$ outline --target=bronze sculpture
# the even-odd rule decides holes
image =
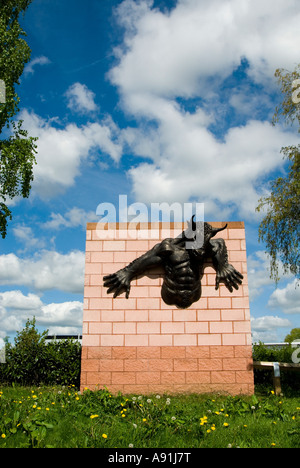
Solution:
[[[228,261],[227,249],[224,239],[212,239],[216,234],[226,228],[227,224],[221,228],[214,228],[206,222],[194,222],[194,215],[188,225],[188,229],[175,239],[171,238],[164,239],[143,255],[136,259],[124,268],[114,273],[104,277],[104,286],[108,288],[107,293],[114,292],[114,298],[125,290],[127,299],[129,297],[131,281],[151,268],[162,266],[165,273],[161,293],[162,298],[166,304],[175,306],[184,309],[189,307],[201,298],[201,277],[203,273],[204,263],[211,257],[216,273],[215,289],[219,288],[220,281],[224,283],[231,293],[233,288],[238,289],[244,276],[234,268]]]

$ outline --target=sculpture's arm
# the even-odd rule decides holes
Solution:
[[[162,265],[162,259],[160,255],[162,251],[162,243],[156,244],[153,248],[129,264],[124,268],[120,270],[113,274],[108,275],[103,278],[104,282],[104,286],[108,288],[107,293],[114,291],[114,298],[118,296],[122,290],[126,290],[126,298],[130,297],[129,296],[130,290],[130,283],[134,278],[143,273],[148,269],[152,267]]]
[[[227,248],[224,239],[213,239],[209,241],[209,253],[212,259],[213,264],[216,271],[216,282],[215,289],[219,289],[219,283],[224,282],[228,289],[232,292],[233,288],[238,289],[240,284],[242,283],[243,275],[235,269],[232,265],[228,263],[228,257]]]

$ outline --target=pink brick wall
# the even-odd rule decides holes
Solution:
[[[229,262],[244,275],[243,283],[239,290],[232,293],[223,285],[215,291],[215,272],[211,265],[207,265],[202,280],[202,298],[188,309],[182,310],[166,305],[160,297],[162,279],[159,271],[152,271],[150,275],[139,278],[132,282],[129,300],[122,295],[114,299],[102,285],[104,276],[126,266],[131,261],[144,253],[163,238],[177,236],[186,227],[180,223],[173,223],[171,230],[165,224],[115,225],[109,226],[109,230],[100,229],[96,223],[87,223],[85,278],[81,378],[81,389],[87,387],[91,389],[107,387],[111,392],[134,393],[148,393],[219,392],[252,394],[254,390],[252,363],[252,352],[244,224],[240,222],[230,222],[226,230],[217,235],[225,240],[228,250]],[[210,223],[218,228],[221,223]]]

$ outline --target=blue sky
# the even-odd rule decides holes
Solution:
[[[82,316],[85,231],[86,222],[99,220],[96,214],[97,205],[106,202],[118,205],[118,195],[127,195],[128,202],[157,203],[204,203],[206,221],[245,221],[253,339],[268,342],[282,341],[291,328],[299,327],[300,295],[292,276],[283,277],[276,288],[268,273],[269,262],[264,252],[264,245],[258,243],[258,227],[261,217],[255,211],[259,197],[269,192],[268,182],[287,170],[280,152],[281,146],[298,144],[299,136],[295,128],[287,128],[282,124],[272,127],[270,122],[280,96],[274,77],[275,68],[293,69],[299,61],[300,15],[298,0],[139,0],[33,0],[22,22],[32,52],[31,61],[25,68],[18,91],[21,101],[20,117],[31,135],[39,138],[35,175],[30,198],[10,201],[14,219],[9,225],[7,238],[1,241],[0,266],[0,340],[22,329],[27,318],[35,316],[40,330],[49,329],[50,333],[81,333]]]

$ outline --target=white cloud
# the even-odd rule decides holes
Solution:
[[[247,261],[247,266],[249,289],[249,296],[251,301],[255,300],[258,297],[262,294],[264,287],[273,284],[274,286],[274,281],[270,277],[270,261],[269,256],[266,252],[262,251],[257,251],[248,256]]]
[[[44,223],[42,227],[45,229],[50,229],[57,230],[63,228],[81,227],[85,229],[87,222],[96,222],[99,218],[93,210],[88,212],[83,209],[76,207],[74,207],[67,212],[66,212],[64,216],[59,213],[51,213],[51,220]]]
[[[269,123],[253,120],[255,106],[270,105],[268,94],[274,86],[274,70],[280,66],[293,67],[299,58],[297,45],[300,41],[300,14],[296,0],[259,1],[255,0],[214,0],[207,2],[192,0],[179,0],[173,10],[164,13],[152,8],[153,2],[127,0],[118,7],[118,17],[125,30],[124,41],[115,52],[120,62],[109,71],[110,82],[118,87],[123,109],[142,122],[138,129],[129,128],[122,131],[123,141],[135,155],[150,158],[151,162],[143,163],[131,168],[129,172],[135,196],[138,201],[149,203],[154,201],[185,202],[192,198],[206,203],[206,214],[229,215],[238,207],[241,219],[252,219],[256,217],[255,208],[262,193],[260,181],[273,171],[282,167],[281,146],[298,143],[298,136],[279,127],[274,128]],[[246,95],[248,89],[232,90],[228,101],[241,114],[241,105],[250,120],[242,126],[230,128],[222,142],[209,131],[209,124],[220,122],[223,111],[220,104],[220,90],[224,80],[238,67],[244,58],[249,62],[248,75],[264,87],[263,99],[252,102]],[[201,98],[203,107],[187,112],[183,101],[179,105],[178,98]]]
[[[41,308],[41,312],[37,319],[38,323],[44,325],[48,328],[49,324],[52,328],[57,327],[82,327],[82,322],[83,306],[82,302],[76,301],[70,301],[72,302],[57,303],[53,303],[45,305]]]
[[[84,285],[84,265],[85,257],[84,252],[77,251],[73,251],[67,254],[60,254],[54,251],[47,251],[45,250],[31,258],[19,258],[13,253],[0,256],[0,284],[5,285],[21,285],[31,287],[38,291],[44,291],[54,289],[74,293],[82,293]]]
[[[275,329],[279,327],[289,327],[293,324],[287,319],[281,318],[277,316],[261,316],[263,317],[256,318],[252,318],[251,321],[251,328],[256,331],[266,331],[271,329]]]
[[[27,75],[34,74],[35,71],[34,68],[36,65],[40,65],[40,66],[48,64],[52,62],[46,57],[44,56],[40,56],[33,59],[25,66],[24,71],[25,76]]]
[[[1,329],[0,333],[3,339],[4,338],[8,335],[7,334],[22,330],[24,326],[29,314],[27,310],[27,317],[20,316],[21,315],[19,312],[19,316],[11,312],[4,309],[4,313],[1,318]]]
[[[160,121],[160,127],[150,143],[150,137],[141,131],[130,134],[131,142],[131,147],[136,154],[150,157],[154,163],[143,163],[129,170],[129,175],[132,181],[134,194],[137,200],[148,203],[155,201],[175,201],[184,202],[195,196],[200,202],[209,202],[205,208],[206,214],[211,215],[216,214],[215,209],[216,205],[220,207],[220,214],[225,208],[237,206],[242,219],[247,219],[255,217],[255,208],[262,193],[258,181],[271,171],[282,167],[283,161],[280,152],[281,147],[296,140],[295,135],[273,127],[267,122],[250,121],[244,126],[230,129],[225,137],[224,142],[219,142],[199,121],[204,116],[199,111],[200,117],[182,112],[174,106],[169,105],[169,112],[159,112],[162,108],[157,108],[157,117]]]
[[[268,304],[269,307],[277,309],[281,309],[285,314],[300,314],[300,290],[299,281],[295,280],[289,283],[283,288],[277,288],[272,294],[269,299]]]
[[[207,89],[208,81],[214,76],[223,79],[229,75],[235,67],[239,65],[241,58],[246,57],[250,63],[250,73],[259,82],[265,83],[266,79],[271,79],[275,69],[279,66],[286,67],[293,66],[299,59],[298,45],[300,41],[300,33],[299,29],[300,15],[297,0],[264,0],[212,0],[208,2],[196,0],[179,0],[170,13],[163,13],[157,9],[151,9],[153,1],[140,1],[126,0],[119,8],[119,20],[126,30],[123,45],[116,50],[121,62],[110,71],[111,82],[119,86],[126,98],[139,94],[154,94],[158,96],[197,96]]]
[[[115,52],[120,62],[110,70],[109,77],[112,83],[118,87],[124,110],[141,121],[140,128],[122,130],[123,141],[135,155],[150,158],[151,162],[139,164],[129,170],[135,196],[138,201],[149,203],[153,201],[184,202],[191,198],[207,203],[206,214],[222,215],[225,209],[227,217],[238,207],[240,218],[245,219],[256,219],[255,208],[262,193],[259,181],[273,171],[282,167],[281,146],[298,143],[298,136],[279,127],[273,128],[270,123],[253,120],[255,106],[270,105],[268,94],[274,83],[274,71],[279,66],[293,66],[299,57],[297,44],[300,40],[300,13],[295,0],[277,0],[276,5],[270,0],[263,2],[256,0],[213,0],[209,2],[190,0],[178,1],[176,7],[167,13],[151,8],[154,2],[125,0],[120,6],[118,12],[120,22],[125,28],[124,41]],[[264,86],[264,100],[245,98],[249,88],[249,81],[245,89],[233,90],[228,102],[240,113],[248,111],[249,121],[242,126],[230,128],[222,142],[208,130],[211,123],[217,124],[223,111],[219,104],[222,83],[246,57],[249,64],[248,75]],[[189,111],[177,103],[176,98],[196,98],[204,99],[203,108]]]
[[[253,301],[263,293],[265,286],[273,285],[275,289],[276,284],[274,280],[270,276],[270,256],[264,251],[260,250],[254,252],[248,256],[247,261],[248,278],[249,288],[249,292],[250,300]],[[285,273],[283,265],[279,259],[278,264],[278,273],[280,278],[287,280],[294,276],[289,273]],[[275,290],[272,296],[277,291]]]
[[[30,293],[26,296],[19,290],[10,290],[12,291],[7,291],[0,294],[0,311],[1,331],[0,335],[4,338],[7,333],[19,331],[22,329],[27,319],[30,316],[37,314],[43,305],[42,301],[37,295]]]
[[[44,304],[41,300],[39,296],[30,293],[26,296],[20,290],[12,290],[0,294],[0,308],[1,330],[0,335],[3,339],[6,335],[23,329],[28,318],[35,317],[37,326],[45,329],[49,329],[49,334],[80,334],[82,331],[82,322],[83,306],[82,302],[76,301],[72,301],[60,303],[56,303]]]
[[[118,141],[118,135],[117,130],[109,118],[102,122],[89,123],[80,127],[73,123],[69,124],[63,128],[59,128],[53,125],[55,118],[47,120],[34,113],[23,110],[20,115],[20,119],[24,120],[24,128],[26,128],[31,136],[38,137],[37,146],[37,163],[34,167],[34,173],[33,190],[41,196],[50,197],[70,187],[74,184],[76,178],[80,173],[80,165],[82,161],[87,159],[92,150],[96,150],[107,154],[116,162],[121,158],[122,148]]]
[[[40,299],[40,297],[34,294],[30,293],[26,296],[19,290],[13,291],[7,291],[0,294],[0,305],[5,308],[30,310],[38,308],[42,306],[42,302]]]
[[[68,88],[65,94],[68,99],[68,107],[72,110],[76,112],[83,113],[83,114],[88,113],[95,112],[98,108],[94,100],[95,99],[95,95],[86,85],[76,82]]]
[[[278,333],[279,329],[284,328],[292,328],[292,323],[288,319],[284,319],[277,316],[264,316],[257,318],[251,318],[252,341],[255,343],[260,341],[265,343],[269,342],[273,343],[279,341],[278,337]],[[279,339],[282,341],[282,338]]]
[[[13,232],[18,241],[21,241],[25,246],[25,250],[33,248],[44,248],[45,246],[45,242],[43,239],[35,237],[31,227],[23,225],[18,225],[12,229]]]

